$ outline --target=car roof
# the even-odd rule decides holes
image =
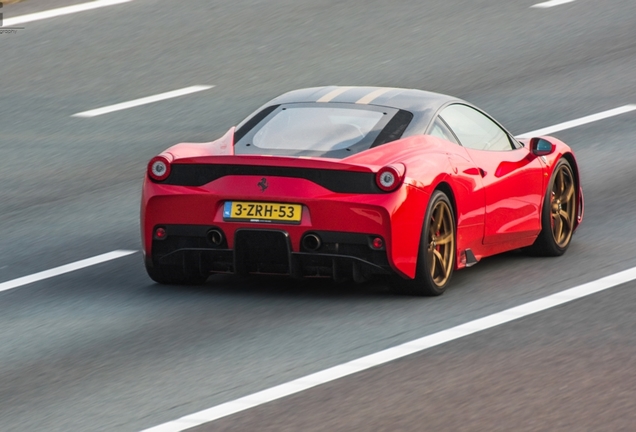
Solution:
[[[440,108],[452,102],[465,102],[459,99],[448,95],[415,89],[383,87],[339,86],[326,86],[294,90],[277,97],[268,102],[265,106],[294,103],[342,103],[363,104],[389,107],[408,111],[413,113],[414,117],[408,131],[402,136],[407,136],[413,133],[422,133]]]
[[[415,89],[383,87],[337,86],[325,86],[321,87],[307,88],[290,91],[272,100],[270,104],[290,103],[301,102],[305,103],[316,102],[330,102],[366,104],[384,106],[407,110],[412,112],[426,110],[432,108],[438,108],[446,103],[457,99],[447,95]]]

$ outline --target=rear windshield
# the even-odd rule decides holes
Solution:
[[[265,108],[264,116],[259,112],[254,116],[263,118],[248,131],[239,129],[236,134],[240,138],[235,146],[235,154],[248,154],[306,156],[318,156],[342,158],[388,141],[398,139],[408,124],[413,115],[406,120],[402,116],[398,116],[399,123],[393,120],[399,110],[391,108],[340,103],[320,104],[299,104],[283,104],[274,108]]]

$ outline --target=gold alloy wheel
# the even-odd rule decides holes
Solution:
[[[572,236],[573,232],[575,216],[575,194],[575,185],[573,175],[571,170],[567,164],[563,164],[556,171],[551,193],[551,222],[552,234],[555,242],[559,247],[563,248],[567,246]]]
[[[438,287],[443,286],[448,280],[450,276],[452,268],[455,245],[454,230],[454,223],[450,209],[446,202],[440,200],[435,205],[431,213],[428,236],[428,248],[427,246],[430,273],[433,281]]]

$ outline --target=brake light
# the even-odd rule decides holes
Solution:
[[[380,189],[384,191],[389,192],[396,190],[401,184],[404,178],[405,170],[405,166],[400,163],[399,164],[389,165],[384,167],[380,169],[376,175],[376,183]]]
[[[159,155],[150,160],[148,167],[148,174],[153,180],[158,181],[162,181],[166,179],[170,174],[170,161],[168,157],[164,155]]]

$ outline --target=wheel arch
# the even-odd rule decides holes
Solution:
[[[456,233],[458,220],[456,196],[448,177],[443,175],[439,175],[436,182],[431,182],[427,188],[413,188],[423,193],[426,198],[419,201],[411,206],[411,212],[403,216],[418,227],[418,234],[415,238],[411,233],[409,237],[414,240],[414,246],[410,254],[405,252],[408,248],[399,248],[402,252],[397,258],[404,258],[406,253],[409,258],[409,262],[412,258],[412,264],[399,263],[395,256],[393,259],[394,267],[403,277],[414,278],[416,274],[417,261],[419,257],[424,227],[428,216],[427,209],[434,193],[439,191],[445,194],[450,202],[453,215],[453,220]],[[459,240],[456,237],[456,246]],[[398,224],[400,227],[404,224]]]
[[[449,183],[443,180],[435,187],[434,191],[438,190],[446,194],[450,201],[452,206],[454,223],[455,223],[455,228],[457,228],[457,206],[456,202],[455,195],[452,188]]]
[[[455,227],[455,237],[455,269],[461,268],[460,261],[461,250],[462,250],[461,240],[458,234],[458,222],[459,218],[456,198],[452,186],[447,181],[443,180],[435,186],[434,192],[438,190],[444,193],[448,198],[450,202],[453,213],[453,220]]]
[[[570,165],[574,173],[575,189],[576,194],[578,198],[577,201],[577,216],[575,220],[575,225],[574,230],[578,227],[583,215],[583,198],[581,194],[582,189],[581,188],[580,173],[578,165],[574,156],[571,152],[565,152],[562,156]]]

